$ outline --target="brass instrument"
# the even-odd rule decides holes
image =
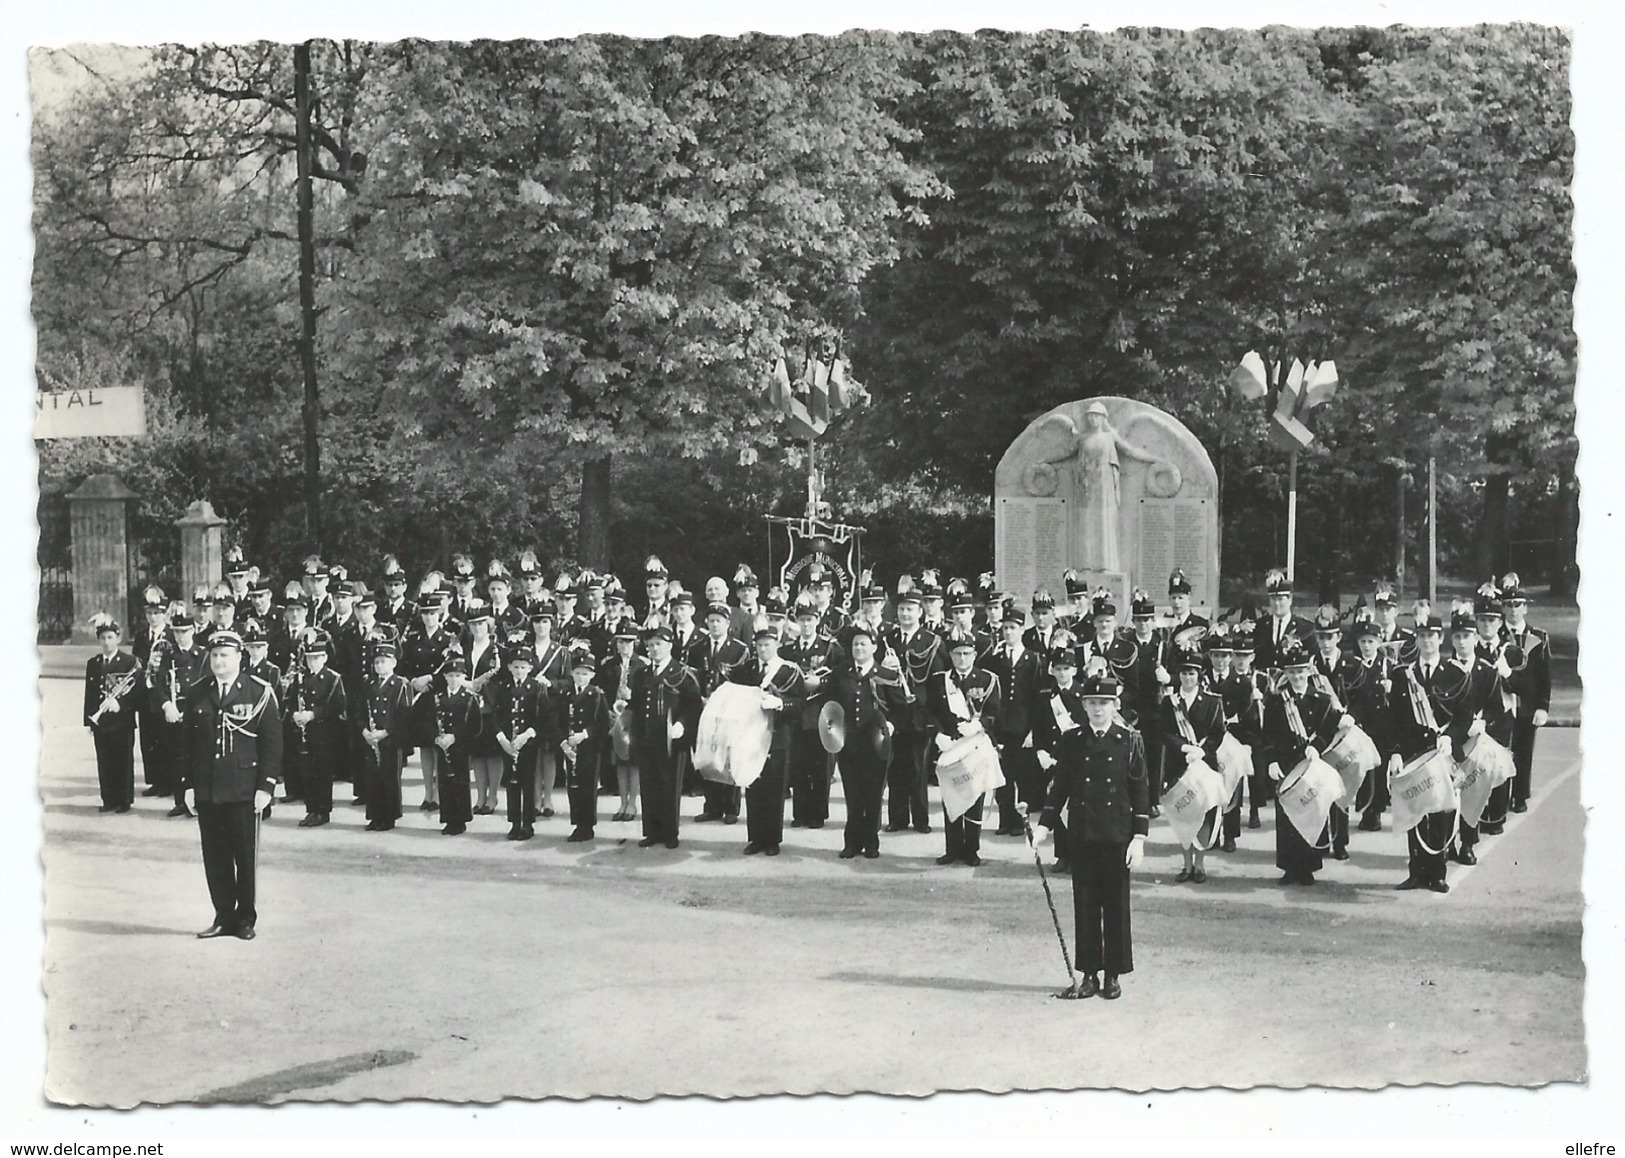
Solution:
[[[368,728],[369,731],[378,731],[374,702],[371,693],[365,692]],[[375,759],[381,761],[381,754],[378,742],[374,740],[367,741],[373,752]]]
[[[631,753],[631,728],[633,720],[633,713],[630,703],[629,661],[622,660],[615,702],[626,704],[617,714],[611,729],[611,737],[615,759],[622,761],[629,761]]]
[[[111,699],[117,701],[133,687],[142,670],[138,667],[128,671],[115,682],[111,682],[111,676],[103,675],[104,690],[104,700]],[[97,724],[105,709],[105,704],[90,716],[91,724]]]
[[[305,672],[301,671],[296,676],[297,687],[295,700],[296,712],[300,712],[308,710],[306,699],[306,689]],[[297,723],[300,740],[300,752],[307,754],[309,750],[308,746],[307,725],[303,723]]]

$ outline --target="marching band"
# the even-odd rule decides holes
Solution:
[[[420,810],[439,813],[444,835],[458,836],[505,801],[509,840],[528,841],[552,811],[556,781],[568,792],[571,843],[594,839],[600,790],[620,795],[612,821],[642,820],[642,847],[678,847],[681,796],[703,793],[698,821],[746,822],[745,854],[779,854],[789,799],[791,828],[824,826],[837,772],[847,797],[842,858],[878,856],[884,797],[886,832],[931,832],[930,785],[939,785],[944,816],[943,865],[979,865],[985,805],[997,805],[997,836],[1030,834],[1026,816],[1041,811],[1056,833],[1055,871],[1087,874],[1075,888],[1097,929],[1080,964],[1113,979],[1131,966],[1116,876],[1103,870],[1166,811],[1184,852],[1177,883],[1205,883],[1207,852],[1233,853],[1243,833],[1273,801],[1276,859],[1284,884],[1312,885],[1326,858],[1349,859],[1351,831],[1380,831],[1385,813],[1407,827],[1411,858],[1403,889],[1446,891],[1445,860],[1474,863],[1476,845],[1528,806],[1534,733],[1547,722],[1551,693],[1550,639],[1526,621],[1528,598],[1515,573],[1485,585],[1445,621],[1418,603],[1414,632],[1400,627],[1394,591],[1382,583],[1350,613],[1323,606],[1312,620],[1294,612],[1292,582],[1278,569],[1265,576],[1265,615],[1247,599],[1213,623],[1191,612],[1191,584],[1179,569],[1169,577],[1167,614],[1142,589],[1133,591],[1126,629],[1113,598],[1066,571],[1064,611],[1041,589],[1024,606],[993,587],[993,575],[941,584],[934,570],[902,575],[891,593],[866,571],[855,584],[856,613],[835,606],[832,573],[815,562],[796,591],[760,588],[751,568],[709,582],[698,625],[693,594],[650,556],[637,611],[615,575],[565,573],[550,587],[532,551],[478,573],[469,555],[423,577],[409,602],[407,575],[393,555],[381,560],[379,593],[311,555],[274,608],[274,587],[233,550],[222,586],[195,592],[194,611],[148,587],[143,628],[125,653],[118,623],[98,617],[101,652],[86,665],[84,722],[94,736],[104,812],[131,809],[137,724],[147,796],[173,797],[172,816],[185,815],[211,637],[240,640],[245,674],[272,691],[282,741],[273,777],[305,810],[302,828],[329,823],[336,782],[351,784],[372,832],[390,832],[402,814],[402,772],[415,751],[423,774]],[[715,737],[747,724],[761,732],[748,776],[725,772],[749,745]]]

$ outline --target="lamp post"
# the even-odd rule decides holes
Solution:
[[[1297,472],[1299,453],[1313,442],[1314,436],[1301,420],[1312,408],[1335,396],[1339,382],[1335,362],[1329,361],[1305,363],[1294,358],[1289,366],[1284,357],[1267,359],[1255,351],[1249,351],[1230,374],[1230,387],[1245,401],[1265,399],[1269,415],[1271,440],[1289,453],[1289,477],[1286,573],[1289,579],[1295,579],[1297,503]]]

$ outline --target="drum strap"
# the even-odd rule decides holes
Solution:
[[[1459,809],[1452,813],[1452,825],[1451,832],[1438,849],[1431,848],[1421,836],[1421,824],[1420,820],[1413,830],[1416,835],[1417,842],[1425,854],[1429,856],[1438,856],[1444,854],[1455,840],[1459,832],[1460,826],[1460,814]]]

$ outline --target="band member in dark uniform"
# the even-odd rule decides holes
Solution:
[[[1268,614],[1258,620],[1254,629],[1254,661],[1257,668],[1272,678],[1283,667],[1278,654],[1285,638],[1295,636],[1304,647],[1306,655],[1312,646],[1313,626],[1310,621],[1293,613],[1293,582],[1281,569],[1273,569],[1266,574],[1265,583],[1268,605]]]
[[[778,856],[783,836],[783,815],[789,768],[801,710],[807,694],[803,674],[796,664],[780,658],[778,634],[767,624],[765,614],[754,631],[755,657],[729,670],[728,681],[762,689],[762,706],[772,717],[772,734],[768,757],[760,776],[744,792],[747,832],[746,855]],[[808,738],[817,746],[816,735]]]
[[[1388,757],[1385,774],[1390,778],[1398,774],[1405,764],[1434,750],[1450,751],[1450,740],[1443,735],[1431,688],[1440,681],[1442,663],[1440,649],[1443,633],[1443,622],[1434,615],[1418,621],[1414,640],[1417,650],[1416,662],[1397,666],[1392,678],[1388,725],[1393,751]],[[1395,887],[1400,890],[1427,888],[1440,893],[1448,893],[1446,854],[1457,822],[1455,810],[1429,813],[1407,832],[1408,868],[1407,878]]]
[[[847,817],[841,859],[852,859],[860,854],[869,859],[878,858],[881,795],[887,783],[887,760],[893,756],[891,716],[914,710],[913,695],[897,669],[876,665],[874,628],[859,623],[850,634],[851,659],[848,665],[835,669],[829,680],[828,700],[842,705],[845,734],[838,761],[846,802]]]
[[[1226,734],[1225,706],[1221,696],[1201,688],[1207,663],[1200,647],[1175,648],[1175,658],[1178,686],[1161,704],[1154,725],[1164,739],[1164,750],[1175,755],[1179,774],[1192,758],[1218,770],[1218,749]],[[1205,883],[1207,879],[1203,859],[1206,844],[1212,843],[1215,828],[1221,823],[1217,808],[1209,814],[1191,847],[1183,849],[1184,864],[1175,882]],[[1174,772],[1170,771],[1167,778],[1176,779]]]
[[[843,647],[820,631],[820,615],[811,592],[803,591],[796,601],[795,612],[798,630],[795,639],[780,646],[778,654],[802,671],[806,695],[797,707],[781,711],[780,722],[788,721],[795,732],[788,746],[791,827],[823,828],[828,818],[833,759],[818,740],[817,721],[832,673],[847,663]]]
[[[1241,744],[1256,745],[1261,726],[1262,696],[1253,677],[1241,675],[1234,670],[1235,643],[1231,634],[1217,626],[1206,639],[1210,672],[1210,688],[1222,700],[1226,731],[1234,735]],[[1247,779],[1245,775],[1238,783],[1222,817],[1222,852],[1233,853],[1241,830],[1241,802]],[[1251,647],[1250,637],[1246,646]]]
[[[956,630],[947,643],[951,668],[933,675],[927,685],[927,699],[939,752],[979,728],[991,738],[999,733],[1000,683],[995,674],[975,666],[981,643],[972,632]],[[945,819],[945,852],[935,863],[943,866],[959,862],[974,868],[982,864],[979,852],[985,797],[981,796],[956,820]]]
[[[595,834],[596,804],[600,764],[607,756],[610,728],[610,713],[603,691],[593,683],[597,664],[589,646],[584,644],[572,654],[572,688],[557,692],[558,711],[572,831],[566,841],[579,842],[593,839]]]
[[[168,624],[168,604],[161,588],[150,584],[143,593],[144,623],[134,634],[131,650],[143,673],[136,704],[138,723],[137,731],[145,786],[141,794],[144,798],[172,795],[172,788],[167,788],[167,747],[162,707],[168,692],[162,682],[167,667],[165,656],[173,647]]]
[[[333,799],[333,787],[340,755],[348,738],[346,690],[340,677],[327,666],[330,644],[328,633],[320,628],[307,632],[304,650],[306,670],[298,683],[296,700],[287,706],[301,750],[304,776],[306,815],[300,822],[300,827],[317,827],[329,823]]]
[[[397,645],[393,640],[381,639],[370,644],[373,676],[365,686],[361,736],[366,747],[364,796],[368,831],[391,831],[402,814],[401,781],[406,755],[414,728],[413,697],[405,679],[395,674],[398,657]]]
[[[1510,675],[1504,680],[1506,689],[1514,698],[1511,750],[1516,770],[1510,794],[1510,812],[1526,812],[1532,788],[1532,756],[1537,731],[1547,724],[1551,702],[1552,682],[1550,639],[1546,631],[1530,626],[1526,621],[1528,598],[1516,573],[1508,573],[1501,580]]]
[[[932,733],[927,691],[929,679],[948,667],[941,638],[920,624],[924,595],[909,575],[903,575],[898,582],[897,623],[887,634],[882,666],[898,673],[908,692],[910,702],[893,713],[890,719],[896,730],[887,786],[887,832],[901,831],[912,823],[916,832],[930,833],[928,794],[928,750]]]
[[[997,677],[1000,694],[995,741],[999,748],[1001,765],[1006,781],[995,793],[999,816],[997,835],[1020,836],[1024,834],[1023,816],[1017,807],[1017,799],[1029,809],[1041,808],[1044,789],[1033,754],[1032,735],[1042,686],[1047,677],[1045,657],[1022,644],[1026,616],[1019,608],[1000,616],[998,631],[1003,640],[981,657],[980,665]]]
[[[638,847],[648,848],[660,843],[669,848],[678,848],[682,755],[695,731],[702,706],[701,691],[694,671],[672,657],[672,629],[662,624],[642,633],[650,665],[634,673],[631,680],[632,740],[641,782],[644,836]]]
[[[1248,808],[1247,828],[1255,829],[1261,828],[1260,807],[1273,798],[1274,786],[1267,773],[1268,764],[1262,741],[1263,704],[1270,685],[1268,678],[1254,668],[1254,624],[1245,608],[1231,635],[1234,652],[1232,663],[1235,675],[1247,681],[1252,687],[1253,708],[1238,723],[1238,739],[1251,746],[1253,771],[1247,782]]]
[[[518,647],[510,651],[508,657],[508,678],[497,682],[491,723],[496,732],[496,743],[504,755],[502,785],[506,790],[507,814],[510,824],[507,840],[527,841],[534,836],[536,769],[539,753],[556,742],[554,723],[556,719],[548,693],[532,678],[536,657],[530,648]]]
[[[444,691],[433,693],[431,710],[436,732],[431,740],[440,753],[435,765],[440,787],[442,835],[461,835],[472,818],[471,775],[471,759],[481,726],[480,701],[467,684],[467,663],[462,655],[453,655],[446,662],[444,672],[446,687]]]
[[[256,937],[256,857],[260,813],[270,806],[282,739],[277,698],[271,685],[241,674],[242,643],[235,632],[219,631],[210,639],[208,676],[189,692],[185,723],[191,754],[185,768],[197,813],[204,868],[215,915],[211,926],[197,935],[204,939],[230,935],[247,941]]]
[[[186,765],[193,755],[184,724],[184,719],[190,700],[191,689],[208,675],[208,651],[194,643],[194,623],[190,615],[182,610],[171,615],[171,631],[175,645],[165,658],[169,668],[157,682],[168,696],[162,707],[169,756],[166,781],[174,797],[174,804],[166,815],[172,818],[193,816],[186,804],[183,785],[188,782]],[[272,770],[274,775],[281,773],[278,767]]]
[[[1479,657],[1494,670],[1499,682],[1498,696],[1500,710],[1485,713],[1485,730],[1490,737],[1510,751],[1515,727],[1515,699],[1507,684],[1513,674],[1506,652],[1508,640],[1504,627],[1503,604],[1500,590],[1492,580],[1480,587],[1474,602],[1474,617],[1478,638],[1476,646]],[[1500,835],[1509,811],[1513,782],[1510,778],[1491,790],[1478,826],[1480,835]]]
[[[1318,608],[1314,623],[1314,651],[1311,679],[1313,685],[1330,696],[1335,709],[1340,715],[1345,713],[1345,707],[1333,679],[1345,655],[1342,646],[1343,633],[1337,608],[1327,605]],[[1331,810],[1328,822],[1331,857],[1338,860],[1348,860],[1349,824],[1348,810],[1335,803]]]
[[[615,617],[612,628],[614,653],[600,665],[596,679],[610,706],[612,721],[605,763],[613,763],[614,786],[620,797],[619,808],[611,819],[618,822],[637,820],[637,806],[640,793],[637,765],[632,745],[631,681],[634,674],[649,663],[646,658],[638,654],[639,628],[629,616]]]
[[[1465,760],[1468,740],[1485,731],[1493,737],[1505,734],[1507,713],[1498,672],[1477,653],[1479,635],[1471,603],[1463,601],[1454,605],[1450,628],[1452,654],[1439,665],[1427,685],[1437,719],[1452,743],[1452,756],[1458,764]],[[1478,829],[1462,820],[1451,855],[1457,862],[1468,865],[1477,863],[1475,847],[1480,835]]]
[[[1140,731],[1149,767],[1152,771],[1150,787],[1151,814],[1154,818],[1160,814],[1160,789],[1164,764],[1162,736],[1153,725],[1161,704],[1171,693],[1173,678],[1169,668],[1173,647],[1170,635],[1156,626],[1157,608],[1147,592],[1136,587],[1131,596],[1131,642],[1135,650],[1133,664],[1125,671],[1114,669],[1121,686],[1121,710],[1126,721]]]
[[[1130,872],[1140,864],[1149,823],[1149,773],[1139,733],[1117,722],[1119,683],[1108,673],[1088,678],[1081,688],[1082,720],[1064,713],[1054,730],[1047,729],[1039,760],[1055,774],[1040,823],[1055,831],[1066,814],[1064,832],[1073,881],[1078,978],[1061,996],[1118,998],[1121,994],[1120,976],[1133,969],[1130,911]],[[1069,657],[1055,657],[1064,664]]]
[[[705,619],[705,632],[690,643],[683,661],[695,672],[703,698],[708,699],[718,686],[727,681],[731,670],[751,658],[747,644],[730,636],[731,608],[723,601],[708,604]],[[741,806],[741,794],[738,787],[706,779],[703,783],[704,806],[696,822],[721,820],[728,824],[737,823]],[[689,750],[691,754],[693,735],[691,731]]]
[[[434,696],[446,688],[446,672],[451,658],[460,654],[460,643],[443,622],[447,596],[442,589],[442,575],[431,570],[420,583],[419,598],[416,606],[420,622],[404,633],[400,645],[400,670],[413,692],[416,723],[412,745],[419,748],[424,795],[419,807],[421,811],[431,812],[439,810],[438,787],[438,765],[442,757],[440,748],[433,742],[437,731],[433,715]]]
[[[1342,656],[1333,675],[1334,688],[1348,712],[1375,745],[1381,758],[1381,764],[1369,773],[1354,802],[1354,808],[1363,812],[1358,826],[1361,831],[1380,831],[1381,815],[1389,806],[1386,768],[1394,751],[1390,730],[1390,705],[1397,663],[1394,649],[1383,649],[1380,644],[1382,628],[1374,619],[1362,619],[1353,628],[1355,653]]]
[[[87,661],[84,685],[84,726],[91,731],[95,749],[101,800],[100,812],[129,813],[134,800],[134,754],[138,708],[144,694],[142,664],[132,655],[120,650],[121,627],[112,617],[100,613],[92,619],[101,652]]]
[[[1285,673],[1286,686],[1265,702],[1262,740],[1271,779],[1278,784],[1305,758],[1315,758],[1333,741],[1342,716],[1326,693],[1310,685],[1313,660],[1305,643],[1295,634],[1287,633],[1278,644],[1271,642],[1272,654],[1278,668]],[[1276,829],[1276,864],[1283,871],[1282,884],[1314,885],[1314,875],[1322,866],[1325,841],[1318,837],[1312,844],[1299,833],[1281,807],[1277,792]]]
[[[1176,567],[1170,575],[1168,589],[1171,606],[1171,616],[1166,628],[1167,637],[1172,638],[1188,628],[1197,626],[1204,627],[1211,626],[1205,617],[1195,614],[1191,610],[1192,585],[1181,568]]]

